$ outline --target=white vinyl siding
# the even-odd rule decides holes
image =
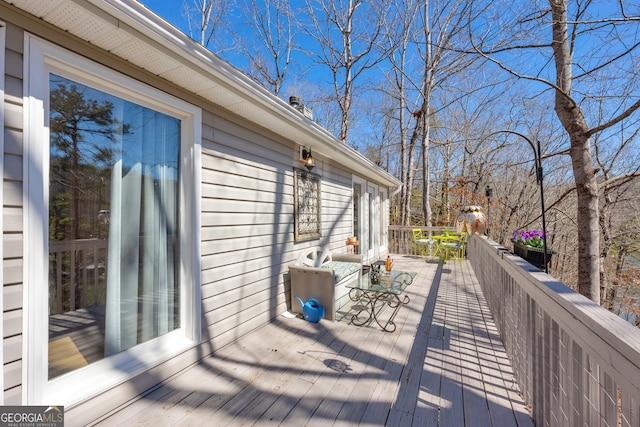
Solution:
[[[275,136],[266,136],[225,118],[205,115],[202,164],[203,168],[202,209],[202,282],[203,312],[210,337],[220,346],[278,316],[288,308],[290,297],[287,280],[288,267],[306,247],[318,245],[325,246],[338,252],[346,252],[345,240],[351,234],[352,208],[351,173],[317,159],[315,173],[321,176],[322,238],[294,244],[293,219],[293,167],[301,167],[298,158],[298,146]]]
[[[22,350],[23,338],[22,331],[23,307],[23,262],[22,255],[23,233],[23,140],[22,130],[24,125],[23,110],[23,43],[22,32],[14,26],[2,27],[3,37],[2,58],[3,70],[3,100],[2,104],[4,120],[2,124],[3,164],[2,206],[3,226],[2,273],[3,293],[3,320],[2,324],[3,342],[3,401],[5,405],[21,404],[23,359]]]
[[[284,291],[284,274],[287,270],[287,265],[293,258],[293,184],[291,164],[291,147],[274,139],[263,136],[236,123],[220,117],[205,116],[202,164],[203,168],[202,209],[202,280],[203,312],[210,337],[216,342],[216,346],[223,345],[277,316],[286,309],[288,295]]]

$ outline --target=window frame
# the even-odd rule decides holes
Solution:
[[[6,26],[4,22],[0,20],[0,108],[0,117],[5,117],[4,113],[5,91],[4,87],[5,83],[5,48]],[[0,153],[2,154],[4,163],[4,119],[0,123]],[[4,211],[4,196],[3,198],[4,181],[2,186],[0,186],[0,206]],[[0,346],[0,364],[4,367],[4,346]],[[0,217],[0,230],[4,230],[4,212]],[[4,284],[3,268],[0,268],[0,283]],[[0,390],[4,390],[4,374],[0,379]],[[4,260],[3,243],[0,247],[0,260]],[[3,293],[0,293],[0,307],[4,307],[4,302]],[[4,328],[2,323],[0,323],[0,337],[4,337]],[[4,393],[0,393],[0,405],[4,405]]]
[[[380,219],[380,253],[388,252],[388,248],[389,244],[388,234],[390,218],[390,211],[388,193],[388,188],[380,186],[379,191],[379,205]]]
[[[96,395],[197,345],[201,340],[200,237],[201,142],[202,113],[200,108],[95,62],[28,34],[25,37],[25,136],[24,177],[25,205],[24,284],[24,331],[23,350],[26,361],[23,371],[23,403],[28,404],[55,404],[71,405]],[[80,83],[175,117],[181,119],[180,164],[180,286],[181,293],[180,328],[162,336],[54,379],[48,380],[48,352],[45,346],[48,342],[48,214],[49,156],[49,73],[55,73]]]

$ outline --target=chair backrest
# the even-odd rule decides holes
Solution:
[[[318,246],[306,249],[298,258],[295,263],[296,266],[319,267],[323,264],[332,260],[332,256],[331,251]]]
[[[413,239],[416,240],[424,238],[423,234],[422,236],[422,230],[419,228],[417,228],[412,230]]]

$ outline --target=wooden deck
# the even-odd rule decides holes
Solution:
[[[349,323],[350,316],[344,314],[338,322],[322,321],[315,324],[296,318],[280,317],[222,349],[171,379],[158,388],[103,420],[100,425],[205,426],[231,425],[344,426],[358,425],[377,426],[534,426],[526,407],[519,394],[508,359],[470,265],[465,261],[451,261],[444,265],[414,257],[394,256],[394,269],[417,272],[416,280],[406,290],[412,301],[400,309],[396,318],[398,329],[393,333],[384,332],[376,325],[357,327]]]

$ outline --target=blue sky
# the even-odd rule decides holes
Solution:
[[[282,90],[279,95],[285,101],[292,95],[298,96],[302,102],[313,109],[315,121],[335,133],[339,127],[339,113],[336,109],[330,110],[326,103],[314,104],[314,99],[325,99],[333,93],[333,76],[326,66],[320,66],[314,63],[309,53],[294,49]],[[172,25],[189,35],[188,21],[185,15],[185,0],[142,0],[141,3]],[[235,49],[232,35],[222,27],[217,40],[208,47],[215,52],[223,59],[242,70],[248,69],[247,58],[240,49]],[[229,22],[229,18],[224,22],[228,26],[232,26],[234,31],[247,25],[244,20],[238,7],[234,5],[234,12],[226,16],[237,16],[237,22]],[[359,126],[361,136],[356,137],[354,130],[350,139],[357,145],[356,140],[370,140],[371,136],[361,135],[369,133],[371,126]],[[305,39],[306,35],[299,33],[295,35],[295,42],[308,50],[313,42]],[[254,36],[250,28],[246,27],[246,31],[240,31],[245,43],[250,44]],[[289,3],[292,8],[304,7],[304,3],[294,0]],[[304,14],[298,13],[297,18],[304,19]],[[192,5],[192,0],[187,0],[188,4]],[[262,44],[258,49],[265,49]]]
[[[186,32],[187,22],[183,14],[184,4],[183,0],[142,0],[141,2],[143,5],[157,14],[174,26]]]
[[[335,124],[328,122],[335,119],[337,111],[323,110],[327,105],[313,105],[313,99],[331,91],[332,76],[326,67],[314,66],[309,54],[298,51],[294,53],[283,91],[279,94],[285,101],[291,95],[298,95],[303,102],[314,108],[314,116],[321,124],[331,131],[335,131]],[[617,43],[603,43],[603,38],[618,37],[632,45],[638,42],[639,33],[636,26],[633,34],[634,25],[627,25],[625,34],[617,32],[622,26],[607,34],[603,29],[591,38],[586,35],[581,35],[576,46],[576,73],[617,55],[617,51],[609,51]],[[515,68],[520,74],[546,78],[552,82],[555,78],[550,49],[532,50],[523,49],[515,51],[507,49],[500,55],[494,56]],[[184,12],[185,0],[144,0],[140,2],[171,24],[188,34],[188,24]],[[496,11],[500,16],[487,13],[486,27],[498,38],[502,37],[503,28],[499,25],[513,25],[518,19],[517,15],[524,12],[517,7],[506,10]],[[356,108],[351,120],[365,120],[352,128],[359,130],[359,135],[351,134],[350,143],[356,145],[377,139],[374,124],[363,119]],[[520,80],[516,85],[519,90],[516,96],[523,99],[527,93],[531,93],[532,98],[536,99],[542,94],[549,95],[550,87],[530,81]],[[533,27],[538,31],[536,35],[528,31],[517,34],[522,39],[510,41],[523,45],[531,43],[548,43],[550,35],[548,28]],[[590,6],[591,19],[597,20],[615,11],[607,0],[595,0]],[[246,68],[246,57],[237,49],[227,49],[218,54],[240,69]],[[360,93],[363,97],[357,100],[363,103],[360,107],[366,109],[378,109],[380,105],[375,106],[365,103],[370,102],[381,104],[380,92],[373,101],[364,93]],[[583,87],[586,93],[591,92],[590,81],[583,78],[583,85],[576,82],[574,95],[580,100]],[[629,75],[634,72],[634,67],[628,65],[630,60],[626,58],[613,65],[619,70],[626,70]],[[230,35],[222,33],[219,39],[223,47],[233,46]],[[375,79],[378,87],[384,85],[380,81],[382,71],[381,66],[369,75]],[[618,90],[618,85],[609,75],[607,93],[614,93]],[[497,66],[489,68],[489,78],[501,74]],[[252,33],[248,28],[240,34],[248,40],[252,38]],[[459,82],[454,81],[454,85],[446,90],[455,91],[462,88]],[[632,14],[638,13],[638,8],[631,9],[631,3],[626,3],[628,13]],[[232,24],[236,30],[243,20],[237,10],[238,22]],[[304,44],[308,49],[312,49],[308,42],[303,42],[298,33],[298,43]],[[607,84],[607,80],[600,76],[599,84]],[[300,5],[300,1],[292,0],[293,5]],[[616,107],[619,101],[614,100],[612,109]],[[523,25],[523,30],[531,30],[527,25]],[[513,104],[517,103],[507,98],[507,103]],[[507,2],[496,1],[494,5],[502,4]],[[478,6],[485,2],[480,0],[475,4]],[[298,14],[298,18],[304,18],[304,14]],[[536,62],[547,66],[535,66]],[[606,72],[611,72],[609,66]],[[190,4],[194,0],[187,0]]]

